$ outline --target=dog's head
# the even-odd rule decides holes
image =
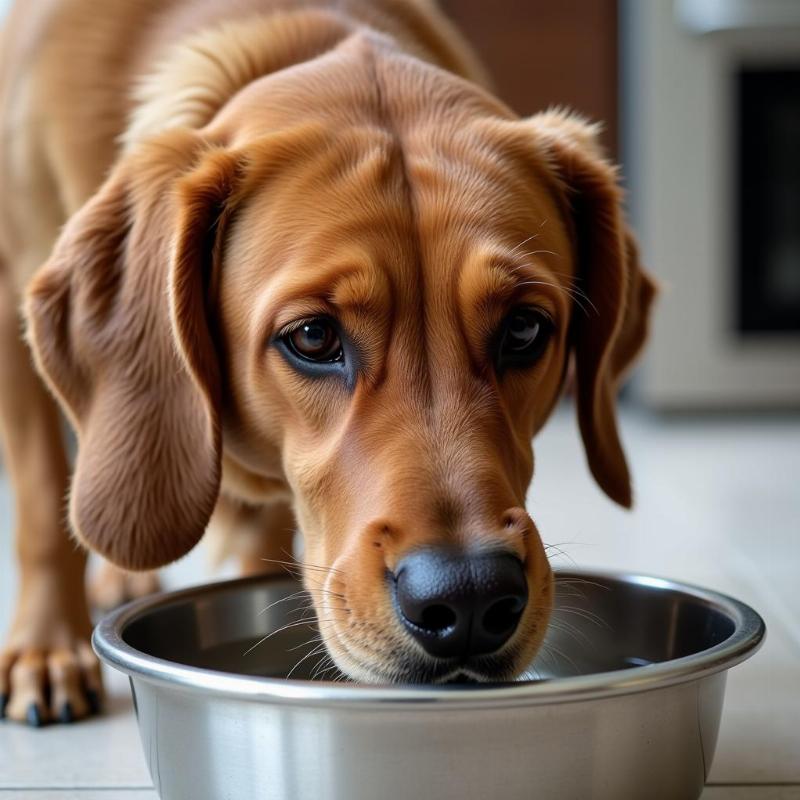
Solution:
[[[122,159],[95,197],[72,218],[29,292],[27,309],[36,360],[78,429],[79,451],[70,500],[71,522],[80,539],[126,568],[155,568],[186,553],[200,539],[218,497],[223,457],[268,492],[288,484],[305,542],[306,577],[327,646],[342,670],[364,680],[445,680],[460,672],[485,681],[509,678],[525,667],[545,635],[554,584],[538,531],[524,506],[533,470],[531,441],[558,399],[570,359],[574,358],[578,416],[590,468],[605,492],[624,506],[631,502],[630,479],[616,430],[614,399],[616,384],[643,342],[652,290],[624,225],[615,173],[598,151],[593,129],[569,115],[551,112],[520,121],[477,87],[414,61],[384,54],[362,44],[258,82],[239,94],[203,131],[174,130],[144,143]]]

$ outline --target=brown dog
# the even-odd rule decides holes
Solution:
[[[36,366],[77,431],[79,447],[69,495],[69,525],[79,540],[122,567],[143,570],[169,563],[196,545],[221,497],[227,513],[242,504],[260,540],[249,559],[280,553],[296,520],[305,538],[306,579],[329,651],[346,674],[368,681],[500,680],[525,668],[545,634],[552,594],[552,577],[537,530],[523,505],[533,470],[531,441],[558,399],[569,358],[574,356],[580,426],[592,474],[613,500],[629,506],[632,492],[615,422],[614,388],[644,341],[652,290],[622,219],[615,170],[601,157],[592,127],[556,111],[520,120],[486,91],[476,61],[430,0],[108,0],[28,0],[18,4],[6,29],[0,89],[3,129],[0,246],[0,403],[7,460],[16,490],[21,585],[15,625],[0,664],[0,689],[13,719],[77,718],[88,714],[99,685],[83,588],[84,554],[69,540],[61,506],[69,480],[56,407],[30,365],[17,313],[24,283],[42,262],[24,301]]]

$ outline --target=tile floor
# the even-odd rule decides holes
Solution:
[[[599,493],[588,476],[571,415],[561,410],[537,441],[537,475],[528,503],[547,542],[559,546],[578,565],[638,570],[701,584],[732,594],[751,604],[765,616],[769,631],[767,642],[754,659],[731,671],[716,756],[703,800],[800,800],[800,594],[796,589],[800,563],[800,418],[699,418],[661,419],[630,412],[623,415],[623,427],[637,487],[638,504],[633,514],[617,509]],[[0,800],[156,800],[142,757],[125,681],[109,675],[111,702],[107,716],[68,728],[52,727],[40,731],[0,724]],[[10,502],[8,486],[0,472],[0,638],[8,625],[15,578],[10,542]],[[167,580],[171,586],[205,579],[202,553],[198,551],[168,571]]]

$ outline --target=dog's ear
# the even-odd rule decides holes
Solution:
[[[208,294],[217,249],[214,244],[238,168],[235,155],[204,142],[193,132],[173,131],[125,156],[91,200],[68,221],[49,260],[33,278],[26,297],[28,333],[38,368],[61,403],[78,433],[78,452],[69,501],[71,526],[82,541],[119,566],[134,569],[156,568],[186,554],[201,537],[217,500],[220,478],[220,378]]]
[[[619,437],[616,419],[616,395],[621,379],[639,352],[647,336],[651,305],[656,292],[655,282],[641,266],[635,242],[624,221],[621,191],[616,170],[603,156],[597,141],[597,129],[576,116],[551,110],[529,119],[541,150],[563,191],[573,224],[579,285],[589,299],[584,310],[576,309],[573,332],[577,408],[580,428],[591,472],[601,487],[613,500],[626,507],[632,504],[630,475]]]

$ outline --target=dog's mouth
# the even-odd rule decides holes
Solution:
[[[520,668],[517,653],[501,653],[487,656],[469,657],[461,659],[421,659],[414,656],[403,658],[392,664],[374,665],[363,664],[350,666],[347,670],[352,680],[373,684],[410,685],[457,685],[500,684],[515,681],[524,670]]]
[[[413,682],[441,685],[497,684],[510,682],[515,680],[521,671],[516,664],[517,660],[501,656],[466,659],[459,663],[437,665],[436,673],[433,677],[430,673]]]

